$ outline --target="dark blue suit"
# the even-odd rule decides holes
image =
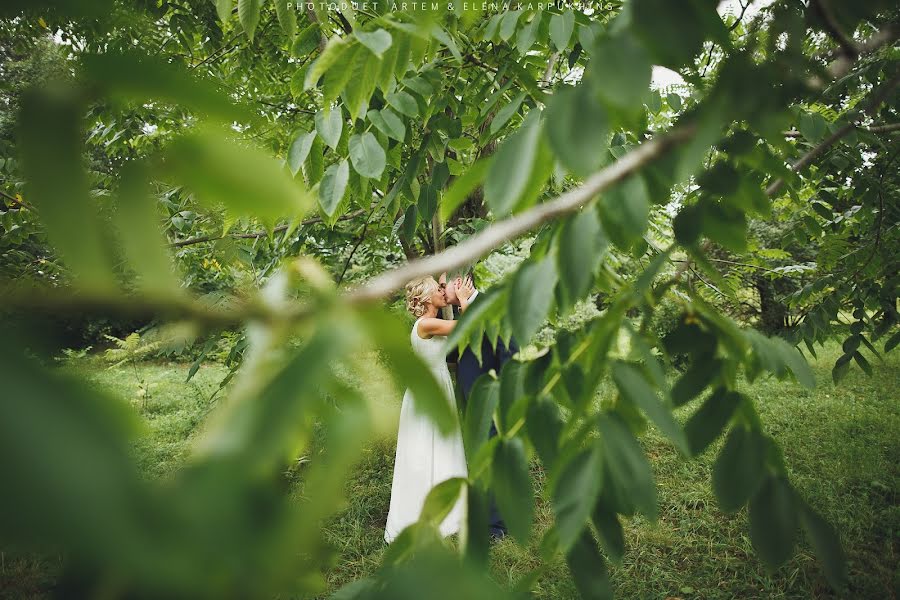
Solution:
[[[470,347],[466,348],[458,358],[457,363],[457,383],[467,408],[471,390],[478,378],[493,369],[499,377],[502,366],[520,349],[512,338],[508,347],[499,337],[494,348],[487,336],[483,336],[481,343],[481,364]],[[505,533],[506,527],[498,510],[493,497],[491,497],[490,502],[489,524],[492,531],[501,530]],[[493,437],[497,435],[496,425],[492,421],[489,437]],[[454,316],[458,319],[459,313],[458,306],[453,307]],[[448,359],[452,361],[452,354]],[[474,302],[478,301],[476,296]]]

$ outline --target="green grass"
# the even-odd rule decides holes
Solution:
[[[850,598],[897,598],[899,584],[900,518],[900,362],[897,352],[883,364],[873,364],[874,377],[869,378],[855,368],[837,388],[831,384],[830,369],[839,351],[836,346],[826,348],[812,364],[819,386],[811,392],[795,384],[766,379],[742,387],[755,400],[765,426],[783,448],[791,479],[801,495],[839,529],[850,564]],[[655,469],[660,501],[660,519],[654,525],[638,517],[625,523],[627,550],[623,563],[610,567],[617,598],[834,598],[803,535],[793,558],[774,573],[767,570],[753,552],[748,535],[746,511],[727,516],[718,509],[710,485],[710,471],[719,443],[694,462],[683,462],[669,443],[653,429],[641,440]],[[184,383],[189,365],[176,363],[148,363],[105,370],[95,361],[83,360],[69,367],[131,402],[147,425],[134,450],[142,472],[149,478],[165,477],[180,465],[189,450],[192,435],[212,405],[209,399],[225,371],[216,364],[205,365],[190,383]],[[329,593],[352,580],[371,574],[378,566],[385,548],[382,538],[390,492],[396,422],[401,395],[382,380],[371,382],[383,391],[376,407],[382,435],[366,447],[346,486],[345,506],[326,526],[326,534],[339,557],[326,576]],[[553,519],[538,464],[532,470],[538,492],[536,532],[527,548],[507,539],[492,547],[491,573],[499,583],[511,586],[532,569],[546,568],[534,587],[535,598],[578,598],[562,557],[544,565],[537,545]],[[0,595],[11,597],[42,597],[50,590],[59,559],[7,559],[0,570]],[[138,396],[142,381],[150,395]],[[603,387],[598,394],[609,395],[612,389]],[[693,409],[688,407],[678,416],[685,417]]]

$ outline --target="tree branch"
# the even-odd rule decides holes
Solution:
[[[841,30],[829,8],[823,0],[813,0],[811,6],[821,19],[826,31],[841,47],[846,57],[855,60],[859,55],[859,49],[854,41],[852,40]]]
[[[575,211],[587,204],[598,194],[669,151],[672,147],[692,137],[695,131],[693,127],[687,126],[657,137],[633,150],[614,163],[591,176],[581,186],[570,190],[552,200],[545,202],[519,214],[500,221],[441,253],[413,261],[397,269],[386,272],[372,279],[365,285],[347,294],[347,300],[352,303],[364,303],[387,297],[395,290],[417,277],[449,271],[470,263],[486,254],[504,242],[513,239],[547,221]]]

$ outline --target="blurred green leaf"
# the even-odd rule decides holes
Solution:
[[[534,495],[523,444],[519,438],[502,439],[495,449],[492,474],[492,488],[495,493],[497,505],[511,534],[523,546],[527,544],[532,524],[534,512]]]
[[[607,243],[595,211],[586,207],[579,213],[569,218],[560,231],[557,243],[558,248],[557,255],[559,279],[559,289],[566,307],[573,307],[576,301],[585,297],[592,287],[597,266],[603,259]]]
[[[604,449],[605,464],[609,469],[611,483],[640,511],[651,521],[655,521],[658,517],[657,494],[650,465],[640,446],[623,421],[617,415],[605,414],[599,417],[598,425]]]
[[[564,86],[554,94],[547,109],[547,118],[546,127],[552,149],[563,164],[578,175],[585,176],[598,169],[604,159],[604,151],[607,147],[610,126],[608,117],[604,108],[590,93],[590,89],[585,83],[574,87]]]
[[[604,551],[611,560],[617,563],[621,563],[625,550],[624,532],[622,526],[616,513],[602,501],[597,502],[592,514],[592,521],[597,531],[600,544]]]
[[[336,107],[328,109],[324,109],[317,112],[315,116],[315,128],[324,143],[333,149],[336,149],[342,134],[343,124],[343,118],[340,107]]]
[[[452,510],[466,488],[466,479],[457,477],[446,480],[435,485],[429,492],[425,500],[419,520],[438,526]]]
[[[203,78],[183,68],[152,56],[129,51],[86,55],[81,58],[82,75],[109,97],[144,102],[153,99],[161,100],[211,116],[229,124],[235,120],[246,120],[252,118],[252,113],[244,106],[236,104],[223,89],[212,80]]]
[[[627,31],[617,35],[601,38],[592,51],[593,58],[587,68],[586,78],[595,94],[614,107],[626,110],[633,110],[641,105],[648,93],[651,80],[652,65],[645,49]]]
[[[440,204],[442,222],[446,222],[453,214],[456,210],[482,182],[490,166],[490,161],[487,157],[477,161],[466,169],[464,173],[453,181],[446,193],[444,193]]]
[[[528,262],[521,266],[514,276],[508,299],[509,315],[514,335],[519,344],[527,344],[543,323],[553,302],[553,290],[557,280],[556,266],[553,255],[548,255],[539,260]]]
[[[709,37],[721,42],[728,40],[727,30],[716,12],[716,2],[711,0],[686,0],[677,4],[666,0],[635,0],[630,6],[632,28],[658,64],[675,69],[692,63],[694,56],[700,52],[704,40]]]
[[[789,483],[781,477],[768,476],[749,503],[750,537],[754,548],[764,561],[773,569],[783,564],[793,554],[796,538],[798,524],[795,494]]]
[[[742,397],[739,393],[721,388],[717,388],[691,417],[685,425],[685,433],[687,437],[692,455],[696,456],[702,453],[720,434],[730,421],[732,415],[742,401]]]
[[[613,591],[605,562],[590,531],[584,531],[566,555],[566,561],[580,595],[585,600],[613,600]]]
[[[119,189],[115,221],[126,257],[138,276],[137,285],[141,291],[153,297],[165,297],[180,294],[181,288],[170,254],[166,248],[165,241],[159,226],[160,218],[154,199],[151,197],[147,171],[142,166],[133,163],[123,174]]]
[[[280,217],[298,217],[304,215],[314,206],[315,200],[312,194],[296,183],[274,159],[257,149],[239,144],[222,133],[207,130],[183,136],[169,145],[163,168],[194,191],[200,201],[211,207],[224,206],[231,216],[255,216],[270,227]]]
[[[493,420],[493,415],[499,400],[500,382],[485,373],[477,379],[471,391],[466,407],[464,419],[463,433],[464,445],[470,461],[475,457],[483,444],[487,441]]]
[[[802,500],[798,498],[800,522],[819,560],[822,564],[825,575],[831,585],[839,591],[846,589],[848,581],[848,570],[846,557],[837,534],[830,524],[829,524],[807,504]]]
[[[649,215],[649,200],[647,190],[643,179],[639,176],[631,176],[602,195],[598,205],[604,230],[615,245],[624,250],[629,250],[633,245],[641,240],[644,232],[647,228]]]
[[[545,468],[549,468],[555,462],[558,452],[558,445],[564,424],[557,405],[545,397],[540,397],[529,404],[527,411],[526,424],[528,435],[538,453]]]
[[[485,202],[497,216],[505,216],[524,204],[526,198],[533,196],[536,187],[530,176],[546,168],[540,161],[542,141],[539,110],[531,109],[521,127],[504,141],[493,158],[484,185]]]
[[[612,376],[622,396],[645,412],[650,419],[658,426],[661,432],[669,438],[684,455],[689,455],[687,438],[668,407],[660,400],[656,392],[641,373],[635,366],[617,360],[612,366]]]
[[[553,505],[560,550],[565,553],[572,547],[584,529],[596,502],[602,485],[603,463],[600,445],[592,445],[591,447],[578,453],[562,466],[553,491]]]
[[[378,129],[387,136],[401,142],[404,141],[406,134],[406,128],[402,120],[392,111],[386,107],[380,110],[373,109],[368,111],[367,118]]]

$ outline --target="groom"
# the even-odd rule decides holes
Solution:
[[[500,338],[494,348],[486,334],[481,341],[481,355],[482,359],[480,363],[471,348],[467,347],[457,359],[457,385],[467,406],[471,390],[476,380],[493,369],[499,375],[503,366],[519,349],[512,339],[507,347]],[[453,306],[454,318],[458,318],[460,302],[456,290],[463,284],[463,277],[459,276],[449,279],[444,272],[439,279],[439,284],[443,287],[447,302]],[[490,503],[489,525],[491,538],[500,539],[506,536],[507,529],[497,509],[496,504],[492,496]],[[468,300],[470,304],[477,302],[478,292],[477,288]],[[497,429],[492,420],[489,437],[497,436]],[[468,277],[473,278],[474,284],[474,276],[470,273]]]

